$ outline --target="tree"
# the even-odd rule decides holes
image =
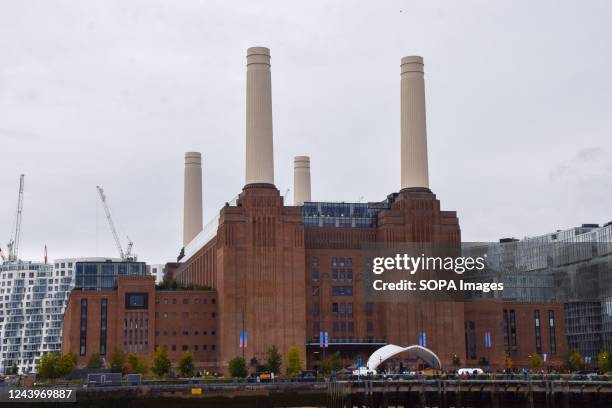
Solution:
[[[6,373],[8,375],[17,375],[18,373],[18,368],[15,362],[12,367],[7,368]]]
[[[102,361],[99,354],[97,353],[93,353],[88,360],[86,366],[86,368],[91,369],[98,369],[102,368]]]
[[[115,349],[111,356],[111,360],[110,367],[112,372],[117,373],[121,373],[125,370],[126,358],[125,353],[120,349]]]
[[[321,365],[321,372],[327,375],[332,373],[341,369],[343,364],[342,363],[340,352],[337,351],[333,353],[324,360]]]
[[[257,368],[260,364],[258,360],[254,355],[250,360],[249,365],[253,370],[253,372],[256,372],[257,370]]]
[[[270,372],[279,375],[282,363],[282,358],[276,346],[274,345],[267,351],[266,369]]]
[[[604,374],[610,371],[612,371],[612,354],[608,352],[600,352],[598,355],[598,361],[599,371]]]
[[[247,376],[246,364],[245,360],[241,357],[238,356],[233,358],[229,362],[229,372],[232,377],[243,378]]]
[[[505,357],[505,359],[504,364],[506,369],[510,370],[513,366],[513,361],[510,355],[508,353]]]
[[[59,357],[55,352],[50,352],[52,353],[47,353],[41,356],[38,363],[37,369],[37,373],[39,377],[46,378],[55,378],[55,364]]]
[[[452,365],[456,368],[457,368],[461,365],[461,361],[459,357],[455,354],[452,359]]]
[[[171,367],[171,363],[167,355],[167,351],[165,347],[161,347],[163,348],[158,348],[155,352],[153,360],[152,370],[154,374],[158,377],[162,377],[169,372]]]
[[[543,362],[541,355],[537,353],[532,353],[534,354],[529,355],[529,363],[531,367],[531,368],[536,369],[540,368],[542,364],[542,360]]]
[[[148,367],[145,361],[139,359],[138,355],[134,353],[129,353],[127,356],[127,372],[130,373],[146,374]]]
[[[288,352],[287,359],[287,377],[294,377],[302,372],[302,362],[300,353],[300,349],[297,346],[293,346]]]
[[[55,364],[55,374],[58,378],[66,375],[70,373],[76,366],[76,357],[73,353],[68,353],[58,358]]]
[[[178,362],[178,368],[179,372],[182,377],[193,377],[194,371],[194,367],[193,356],[191,352],[186,352]]]
[[[579,370],[580,369],[585,366],[585,361],[580,352],[576,351],[575,351],[570,354],[568,364],[570,370],[575,371]]]
[[[53,352],[42,355],[39,361],[37,368],[37,373],[39,377],[46,378],[55,378],[56,375],[55,370],[55,365],[59,358],[55,352]]]

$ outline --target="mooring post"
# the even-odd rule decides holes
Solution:
[[[461,382],[460,378],[457,382],[456,396],[455,401],[455,407],[457,408],[461,408],[462,404],[461,386]]]
[[[494,408],[499,408],[499,394],[497,388],[497,384],[493,382],[490,392],[491,407]]]

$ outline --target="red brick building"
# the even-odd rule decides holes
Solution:
[[[219,291],[219,364],[222,369],[232,357],[243,354],[239,344],[240,330],[248,333],[247,357],[255,356],[262,361],[270,345],[276,345],[284,356],[290,347],[297,346],[303,350],[309,367],[318,368],[322,354],[319,342],[319,331],[329,331],[330,343],[327,353],[339,351],[347,361],[354,361],[360,354],[364,360],[377,348],[386,344],[410,345],[419,343],[419,333],[427,333],[427,346],[439,356],[444,366],[450,367],[453,356],[457,354],[466,365],[477,365],[483,357],[495,368],[503,368],[506,354],[510,354],[515,366],[527,366],[529,355],[537,351],[547,354],[547,363],[560,365],[565,346],[562,305],[554,303],[515,303],[492,299],[472,302],[366,302],[362,244],[381,242],[446,242],[460,244],[460,231],[455,212],[441,211],[436,195],[422,189],[408,189],[391,196],[386,208],[376,212],[374,225],[365,227],[308,226],[307,208],[318,203],[308,203],[302,208],[282,205],[282,197],[274,186],[246,186],[235,205],[222,208],[216,237],[189,258],[174,275],[180,282],[209,285]],[[536,336],[536,310],[539,315],[540,335]],[[554,326],[550,326],[549,312],[554,313]],[[491,341],[490,347],[484,346],[487,335]]]
[[[551,356],[561,355],[565,347],[561,328],[562,306],[547,304],[506,305],[498,300],[474,303],[443,301],[367,302],[365,294],[364,246],[375,244],[429,243],[447,245],[452,253],[461,253],[461,232],[456,212],[442,210],[439,201],[429,188],[423,59],[417,56],[402,57],[400,78],[401,122],[400,148],[401,180],[400,190],[378,204],[313,202],[310,197],[310,159],[306,156],[296,156],[294,174],[295,207],[287,205],[274,184],[270,59],[270,50],[261,46],[247,49],[245,185],[235,204],[228,204],[220,210],[218,225],[215,230],[202,231],[185,246],[180,266],[174,275],[178,282],[210,286],[218,291],[218,364],[224,370],[230,359],[243,354],[263,360],[269,347],[275,344],[283,355],[294,345],[301,350],[309,367],[316,367],[320,361],[319,332],[329,332],[329,352],[338,350],[350,361],[361,355],[365,358],[378,347],[390,343],[404,346],[417,344],[425,332],[428,346],[439,356],[444,366],[449,366],[455,353],[471,364],[484,357],[499,367],[507,351],[518,363],[538,349],[545,353],[550,345],[542,316],[553,310],[556,317],[556,344]],[[201,199],[199,195],[201,170],[189,160],[193,153],[187,153],[186,161],[185,202],[191,210],[185,212],[184,231],[190,231],[200,221]],[[536,345],[534,317],[537,309],[540,314],[539,349]],[[241,332],[247,332],[248,342],[246,350],[240,348]],[[509,324],[511,310],[514,321]]]
[[[108,363],[114,350],[118,349],[128,353],[134,353],[147,360],[152,359],[155,347],[166,347],[170,360],[177,361],[186,351],[193,354],[197,369],[215,371],[217,358],[217,295],[215,291],[207,290],[156,290],[153,276],[119,276],[117,280],[117,288],[113,290],[95,291],[83,291],[76,289],[72,291],[64,314],[62,353],[73,352],[77,357],[78,366],[84,366],[92,354],[97,353]]]

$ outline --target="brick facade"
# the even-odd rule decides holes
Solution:
[[[120,349],[128,353],[134,353],[146,360],[151,360],[156,347],[166,347],[170,360],[177,361],[187,350],[193,354],[197,369],[216,371],[217,353],[217,295],[216,291],[190,290],[156,290],[153,276],[119,276],[117,280],[117,289],[107,291],[72,291],[64,314],[62,353],[72,352],[76,355],[78,366],[84,366],[93,353],[99,353],[108,364],[114,350]],[[106,319],[102,311],[106,304]]]

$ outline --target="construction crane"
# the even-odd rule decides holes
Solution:
[[[132,261],[136,260],[136,255],[132,254],[133,243],[128,236],[128,244],[126,250],[124,251],[118,234],[114,225],[109,208],[106,201],[106,197],[103,188],[100,186],[96,186],[110,227],[112,233],[115,241],[116,246],[122,260],[127,261]]]
[[[18,255],[20,240],[23,203],[24,179],[24,174],[20,174],[20,182],[18,198],[16,215],[15,228],[9,241],[7,245],[8,252],[8,262],[18,262]],[[0,250],[0,255],[3,260],[7,260],[7,259]]]

